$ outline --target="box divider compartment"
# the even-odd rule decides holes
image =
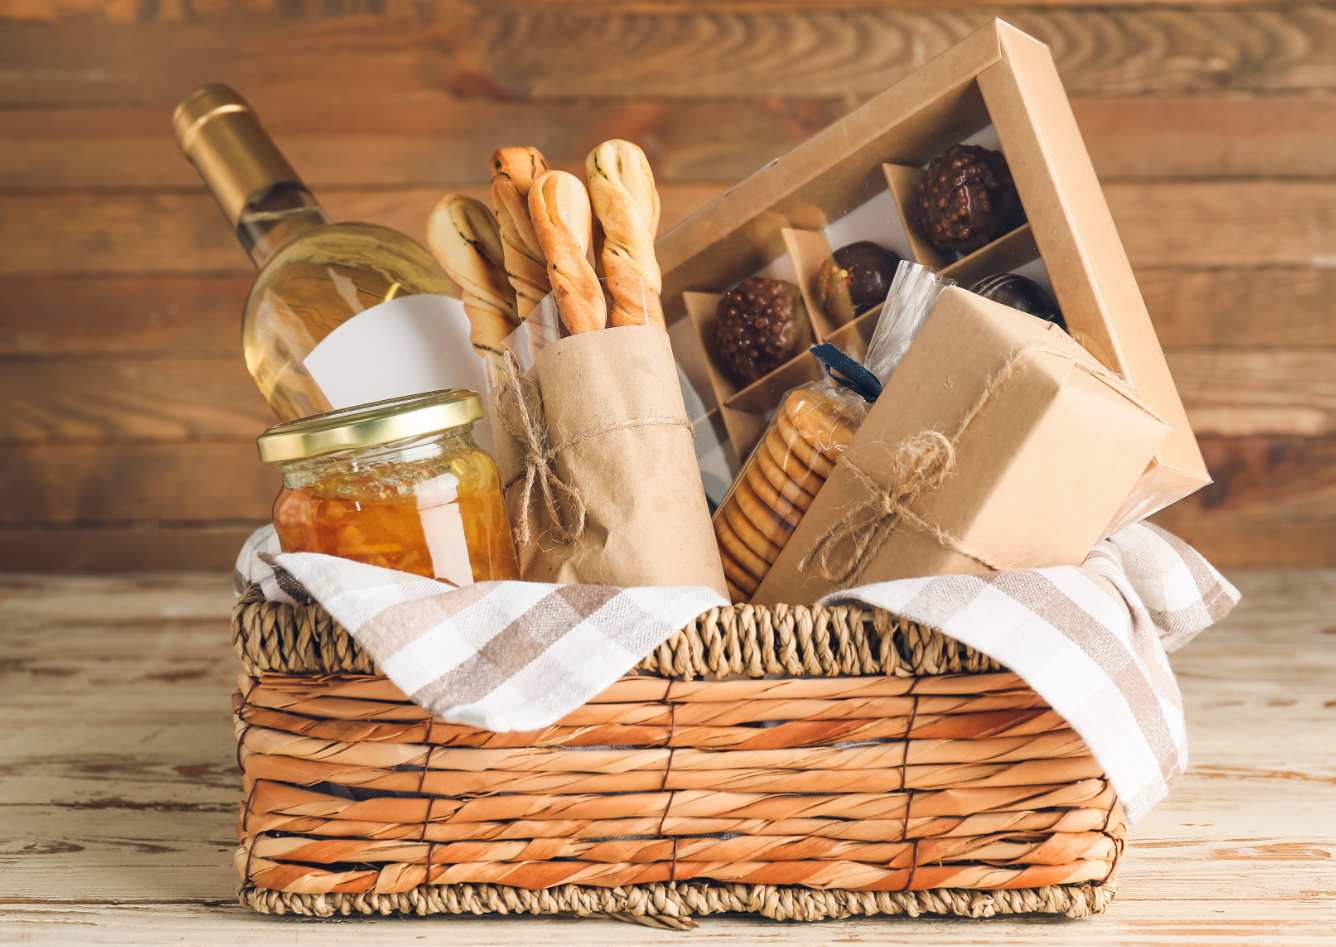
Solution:
[[[1031,226],[1027,223],[1012,230],[981,248],[941,269],[940,275],[955,282],[966,289],[987,276],[1014,271],[1040,257]]]
[[[887,163],[881,167],[901,220],[915,261],[935,271],[941,270],[952,262],[951,257],[932,246],[921,234],[912,210],[912,202],[923,172],[921,168],[915,166]]]
[[[705,349],[707,373],[717,404],[722,405],[737,391],[737,387],[717,366],[713,357],[710,353],[711,346],[710,341],[713,337],[718,304],[721,294],[689,291],[682,294],[683,305]]]
[[[814,339],[819,342],[825,341],[840,326],[816,300],[816,280],[822,261],[829,257],[832,250],[824,231],[784,228],[781,232],[796,275],[796,282],[810,321]]]
[[[853,321],[842,326],[826,340],[839,347],[852,357],[862,361],[866,355],[868,346],[882,308],[877,306],[857,316]]]

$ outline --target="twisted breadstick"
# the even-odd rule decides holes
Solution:
[[[601,143],[587,156],[586,169],[590,197],[605,238],[601,254],[603,270],[613,302],[610,321],[614,326],[649,324],[665,326],[660,298],[661,276],[654,252],[654,242],[660,217],[660,203],[651,168],[642,150],[631,142],[614,139]]]
[[[463,304],[472,326],[470,337],[475,348],[498,352],[501,343],[519,324],[516,316],[514,291],[506,278],[500,238],[496,222],[488,208],[478,200],[460,194],[445,194],[430,213],[428,224],[428,242],[433,253],[447,273],[463,289]]]
[[[550,290],[543,255],[538,245],[530,219],[527,197],[535,178],[548,170],[547,161],[538,149],[531,147],[508,147],[497,150],[492,156],[493,172],[491,188],[491,202],[499,227],[507,276],[515,291],[518,317],[522,320]]]
[[[528,198],[530,216],[537,240],[546,261],[547,272],[562,323],[571,334],[605,328],[607,322],[607,312],[601,285],[587,256],[592,228],[592,214],[587,192],[578,178],[564,171],[547,171],[534,182]]]

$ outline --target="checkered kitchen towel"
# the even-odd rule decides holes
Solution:
[[[1007,572],[986,576],[942,576],[872,584],[830,596],[825,601],[856,602],[885,609],[937,629],[1000,661],[1024,678],[1082,736],[1111,779],[1131,820],[1145,813],[1166,794],[1169,782],[1187,766],[1187,746],[1182,699],[1166,655],[1230,612],[1239,594],[1199,553],[1164,530],[1138,523],[1100,543],[1082,566]],[[267,599],[292,602],[312,597],[355,637],[387,676],[428,710],[447,721],[499,731],[536,729],[553,723],[609,685],[679,628],[710,608],[725,604],[715,592],[703,588],[563,586],[520,582],[488,583],[451,590],[432,580],[322,555],[279,553],[271,528],[265,527],[248,541],[238,561],[238,586],[258,581]]]

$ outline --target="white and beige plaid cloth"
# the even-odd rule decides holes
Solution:
[[[985,577],[940,576],[867,585],[828,598],[879,607],[935,628],[1004,663],[1028,682],[1081,735],[1105,770],[1132,820],[1163,799],[1171,780],[1186,767],[1188,753],[1182,699],[1166,655],[1227,614],[1240,595],[1198,552],[1163,530],[1144,524],[1126,528],[1098,545],[1083,565],[999,573]],[[706,588],[560,586],[521,582],[486,583],[454,590],[432,580],[322,555],[279,553],[272,529],[266,526],[248,541],[238,561],[238,585],[259,582],[267,599],[292,602],[312,597],[352,634],[398,688],[446,721],[501,731],[538,729],[554,722],[608,686],[678,629],[709,609],[726,603]]]

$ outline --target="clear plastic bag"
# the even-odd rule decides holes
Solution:
[[[910,262],[902,262],[898,267],[889,292],[870,340],[864,364],[884,385],[903,359],[914,339],[927,319],[943,289],[955,284],[950,280],[944,279],[926,267]]]
[[[730,597],[736,602],[749,601],[854,437],[876,392],[854,390],[828,375],[819,381],[799,386],[786,393],[713,518]],[[864,365],[883,385],[902,359],[943,289],[952,284],[921,265],[901,262],[869,345]]]

